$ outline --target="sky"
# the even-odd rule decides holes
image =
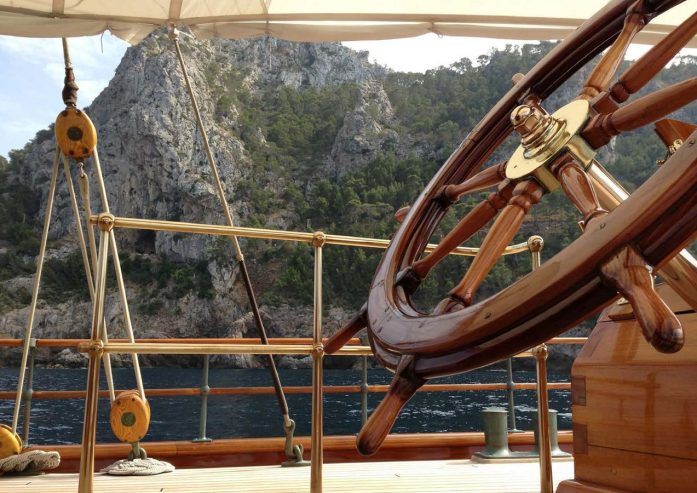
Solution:
[[[34,39],[0,36],[0,65],[3,69],[0,79],[0,155],[7,157],[11,149],[22,148],[38,131],[47,127],[64,107],[61,98],[64,74],[62,48],[60,39]],[[370,60],[398,71],[424,72],[429,69],[450,65],[464,57],[470,58],[474,62],[480,55],[489,53],[492,48],[503,48],[507,44],[523,44],[523,41],[474,38],[441,37],[431,34],[417,37],[397,40],[345,42],[352,49],[370,51]],[[105,32],[103,36],[73,38],[69,41],[72,61],[80,90],[78,94],[78,106],[88,106],[108,83],[128,46],[125,42]],[[634,44],[627,55],[631,59],[640,56],[648,47]],[[697,56],[697,49],[684,51]]]

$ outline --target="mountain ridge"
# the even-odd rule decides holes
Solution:
[[[368,62],[367,53],[357,53],[336,43],[308,44],[262,38],[236,41],[200,41],[184,37],[181,44],[227,195],[239,224],[280,229],[318,231],[388,238],[396,228],[393,211],[414,199],[434,172],[471,128],[509,87],[512,74],[528,70],[554,44],[544,43],[495,51],[479,59],[478,67],[465,59],[452,66],[417,75],[394,72]],[[124,216],[223,224],[222,215],[176,58],[164,33],[159,32],[128,49],[111,82],[87,110],[99,131],[99,150],[112,212]],[[136,334],[140,337],[255,337],[255,332],[238,272],[225,239],[161,233],[117,231]],[[0,245],[0,333],[5,337],[22,337],[38,235],[45,205],[53,148],[52,129],[42,131],[22,150],[13,152],[7,165],[0,168],[0,200],[6,211]],[[307,246],[247,240],[241,241],[270,336],[309,336],[311,331],[312,257]],[[44,290],[35,328],[35,337],[88,337],[90,308],[74,237],[74,223],[64,182],[57,193]],[[379,254],[370,251],[327,248],[325,263],[325,334],[337,329],[363,302]],[[556,193],[524,227],[522,235],[542,232],[551,254],[577,235],[576,214]],[[624,178],[632,188],[650,169],[650,160],[663,152],[654,138],[637,165],[638,145],[648,141],[644,131],[620,140],[601,154],[602,162],[626,160]],[[428,303],[465,271],[462,259],[448,259],[424,291],[423,302]],[[500,288],[529,269],[529,259],[510,258],[496,265],[484,294]],[[123,336],[122,316],[111,284],[107,314],[111,337]],[[688,58],[653,82],[652,88],[697,71],[697,61]],[[584,76],[580,74],[548,100],[550,108],[568,100]],[[82,364],[81,356],[45,352],[39,360],[67,365]],[[216,364],[246,367],[261,365],[255,357],[219,357]],[[199,360],[147,357],[146,363],[190,365]],[[446,220],[450,224],[479,198],[467,197]],[[92,175],[93,210],[99,210],[96,188]],[[513,141],[494,155],[503,160]],[[695,120],[694,105],[681,113]],[[4,352],[8,363],[17,359],[16,352]],[[283,364],[299,364],[293,358],[284,358]]]

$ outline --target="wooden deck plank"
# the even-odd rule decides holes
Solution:
[[[326,464],[324,468],[323,491],[335,493],[363,492],[380,493],[384,492],[417,493],[429,492],[530,493],[539,492],[539,471],[537,463],[480,464],[464,460],[439,461],[377,462]],[[282,468],[278,466],[249,467],[197,469],[178,469],[172,473],[155,476],[137,477],[116,477],[97,474],[94,480],[94,492],[98,493],[131,491],[141,493],[247,492],[252,493],[296,493],[310,491],[310,468]],[[0,491],[18,493],[72,493],[77,490],[78,474],[47,474],[38,476],[0,477]],[[573,478],[573,461],[554,463],[554,483]]]

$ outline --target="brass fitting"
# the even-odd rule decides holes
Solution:
[[[100,230],[104,232],[109,232],[113,229],[115,220],[115,216],[109,213],[102,213],[99,214],[97,223]]]
[[[537,235],[532,235],[534,236],[529,237],[527,241],[528,247],[531,252],[539,252],[543,249],[544,245],[544,241],[542,237]]]
[[[539,361],[543,361],[547,359],[549,351],[547,347],[544,343],[532,348],[531,352],[535,359]]]
[[[323,232],[319,231],[318,231],[313,234],[312,243],[313,246],[318,248],[323,246],[325,244],[326,240],[326,236]]]
[[[98,356],[99,356],[100,358],[104,351],[104,345],[103,341],[99,340],[95,340],[97,341],[92,341],[88,343],[84,346],[88,353],[89,352],[94,353]]]
[[[511,114],[511,121],[515,129],[522,136],[522,145],[526,150],[525,155],[529,158],[537,155],[547,150],[561,134],[565,126],[565,122],[545,113],[541,108],[534,106],[525,104],[517,107]]]
[[[312,357],[314,358],[321,359],[324,355],[324,347],[323,343],[319,343],[313,344],[312,349]]]

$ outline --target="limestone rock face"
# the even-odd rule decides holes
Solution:
[[[397,148],[400,142],[399,135],[390,125],[394,125],[395,119],[392,106],[384,89],[379,81],[372,80],[360,83],[360,103],[353,111],[346,115],[329,157],[328,163],[334,176],[340,176],[372,161],[384,150]]]
[[[109,84],[86,110],[99,132],[98,150],[110,211],[120,216],[219,224],[225,221],[178,62],[167,35],[156,32],[138,46],[129,48]],[[221,94],[230,91],[231,74],[239,74],[238,86],[253,93],[271,88],[314,89],[343,84],[356,84],[360,92],[356,105],[347,115],[316,176],[338,175],[366,163],[384,149],[397,145],[397,134],[388,127],[395,116],[381,82],[388,70],[368,62],[367,52],[357,53],[336,43],[309,44],[267,39],[199,41],[185,36],[181,38],[182,49],[227,198],[238,223],[252,212],[255,206],[239,196],[240,182],[259,178],[251,172],[253,164],[240,120],[245,104],[234,98],[221,105]],[[137,283],[128,281],[129,305],[137,337],[257,337],[256,331],[239,273],[225,240],[208,236],[118,230],[116,234],[122,261],[134,255],[149,262],[199,263],[197,276],[210,277],[210,288],[203,298],[191,293],[155,294],[154,286],[171,286],[172,280],[144,279]],[[40,338],[87,338],[90,332],[91,305],[88,299],[68,295],[39,303],[33,335]],[[42,206],[34,220],[38,226],[43,220],[55,150],[52,126],[40,133],[23,149],[14,179],[35,191]],[[61,164],[50,232],[49,258],[66,259],[77,251],[75,221]],[[311,307],[264,307],[264,317],[270,336],[311,336]],[[23,337],[29,308],[0,309],[0,333],[5,337]],[[122,308],[112,285],[107,303],[107,321],[110,337],[125,337]],[[83,365],[85,359],[71,350],[39,350],[38,360],[71,367]],[[102,211],[95,161],[87,160],[83,167],[89,178],[93,213]],[[251,356],[221,356],[211,359],[214,365],[260,367],[264,360]],[[288,230],[295,215],[291,209],[268,213],[264,226]],[[144,363],[198,365],[200,358],[144,356]],[[5,289],[32,291],[30,275],[2,282]],[[19,362],[18,350],[0,351],[4,365]],[[286,185],[282,182],[267,185],[272,194],[282,194]],[[287,357],[280,363],[298,367],[309,362]],[[130,357],[114,358],[114,365],[130,364]],[[76,180],[81,167],[71,162],[72,179]],[[257,128],[256,136],[263,146],[267,137]],[[246,252],[257,245],[242,241]],[[258,284],[264,286],[269,280],[262,274]],[[351,315],[336,308],[343,320]],[[7,165],[3,158],[0,169]]]

